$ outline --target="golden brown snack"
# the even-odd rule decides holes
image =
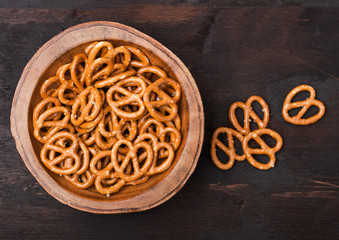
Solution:
[[[257,168],[262,170],[266,170],[271,168],[274,167],[276,159],[275,154],[276,152],[280,150],[283,144],[283,141],[280,135],[276,132],[270,129],[264,128],[263,129],[259,129],[252,132],[245,136],[243,142],[243,149],[247,159],[251,165]],[[261,136],[266,134],[266,135],[270,135],[270,136],[276,140],[276,144],[273,148],[269,147],[261,137]],[[254,159],[253,154],[256,154],[265,155],[269,156],[270,160],[268,163],[264,164],[259,162]],[[259,144],[261,148],[250,148],[248,144],[251,139],[252,139]]]
[[[212,137],[211,148],[211,155],[213,163],[219,168],[223,170],[226,170],[231,168],[234,164],[235,160],[242,161],[246,159],[245,153],[240,156],[237,154],[234,146],[234,142],[233,138],[235,137],[241,142],[243,142],[243,135],[237,131],[229,128],[223,127],[216,129]],[[216,152],[216,147],[220,148],[226,155],[228,155],[229,159],[227,163],[222,163],[219,159]],[[218,136],[223,133],[227,133],[227,138],[228,146],[225,146],[218,138]]]
[[[325,107],[323,103],[315,98],[316,94],[314,88],[308,85],[300,85],[291,90],[287,96],[285,100],[283,105],[282,114],[284,118],[286,121],[296,125],[308,125],[316,122],[323,117],[323,116],[325,112]],[[308,99],[302,101],[292,102],[291,101],[295,95],[303,91],[307,91],[311,94],[310,95]],[[311,106],[316,106],[319,110],[317,114],[313,116],[306,119],[302,118],[307,111]],[[288,111],[295,108],[300,108],[301,106],[302,108],[296,116],[292,117],[289,115]]]
[[[229,111],[229,118],[234,127],[241,133],[245,135],[251,132],[250,125],[250,119],[253,119],[257,124],[259,128],[264,128],[267,126],[269,119],[269,108],[267,104],[264,100],[264,99],[259,96],[252,96],[244,103],[239,101],[232,104]],[[262,106],[262,110],[264,114],[264,118],[262,120],[252,109],[252,103],[256,101]],[[237,108],[242,108],[244,112],[244,124],[245,125],[241,126],[238,121],[235,113]]]

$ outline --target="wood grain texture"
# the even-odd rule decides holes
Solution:
[[[97,238],[144,239],[339,239],[338,171],[339,167],[339,129],[338,125],[339,105],[339,11],[333,1],[290,1],[286,4],[282,1],[278,4],[266,4],[261,1],[202,1],[162,1],[163,5],[151,1],[135,6],[130,1],[126,4],[98,3],[97,8],[89,1],[78,2],[70,0],[59,4],[45,3],[39,8],[37,1],[31,1],[22,7],[11,1],[3,1],[0,17],[0,149],[1,153],[0,170],[0,238],[9,239],[93,239]],[[170,200],[158,207],[145,212],[111,216],[83,213],[63,205],[48,195],[29,173],[16,150],[9,128],[9,114],[12,97],[24,66],[42,44],[64,29],[76,24],[95,20],[117,21],[134,27],[156,39],[170,49],[188,66],[196,81],[202,96],[206,117],[205,140],[202,153],[195,171],[183,189]],[[280,133],[284,140],[284,146],[278,154],[275,168],[265,172],[255,169],[246,162],[238,163],[229,171],[221,171],[214,166],[209,156],[210,140],[213,130],[221,126],[231,126],[227,117],[229,106],[236,100],[244,101],[253,94],[261,95],[269,105],[271,113],[269,126]],[[294,126],[284,121],[281,114],[282,103],[289,90],[300,83],[312,85],[316,90],[318,99],[324,102],[328,110],[320,121],[310,126]]]

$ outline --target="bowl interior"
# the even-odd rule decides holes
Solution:
[[[176,153],[175,158],[170,168],[165,172],[152,176],[144,183],[135,186],[127,185],[121,188],[119,192],[113,194],[109,197],[106,196],[97,192],[93,186],[85,190],[78,189],[62,177],[52,172],[43,165],[40,159],[40,152],[43,146],[43,144],[36,140],[33,135],[33,128],[32,117],[34,108],[42,99],[40,95],[40,90],[41,86],[46,79],[55,75],[58,68],[62,65],[71,62],[74,56],[79,53],[83,52],[83,50],[90,42],[76,47],[64,53],[53,62],[49,66],[40,77],[37,82],[29,104],[28,119],[28,123],[27,123],[34,151],[36,156],[36,160],[46,171],[52,179],[65,189],[81,197],[82,197],[94,200],[105,201],[117,201],[127,199],[143,193],[149,190],[167,176],[172,170],[179,160],[187,139],[189,114],[188,109],[188,105],[185,93],[182,88],[182,97],[178,103],[180,118],[181,116],[181,129],[182,141],[180,146]],[[142,50],[148,57],[152,65],[158,66],[166,72],[169,77],[176,80],[180,83],[180,79],[177,79],[174,73],[168,65],[152,52],[142,47],[129,42],[111,39],[110,41],[115,47],[123,45],[127,45],[134,46]],[[180,161],[185,161],[185,159],[181,159]]]

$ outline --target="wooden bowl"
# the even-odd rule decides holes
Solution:
[[[74,208],[95,213],[117,213],[141,211],[157,206],[170,198],[182,188],[195,169],[200,153],[203,141],[204,129],[204,118],[203,107],[199,91],[194,80],[186,66],[168,49],[152,38],[128,26],[112,22],[91,22],[72,27],[62,32],[50,40],[37,51],[25,68],[16,89],[12,105],[11,116],[11,129],[18,150],[28,169],[44,189],[57,200]],[[94,189],[81,190],[73,186],[62,177],[49,171],[42,163],[39,157],[40,151],[43,145],[33,137],[32,114],[34,108],[41,99],[39,90],[44,80],[53,75],[58,67],[71,61],[72,57],[83,49],[86,44],[96,40],[110,40],[115,46],[128,44],[139,47],[149,57],[151,64],[163,68],[169,76],[179,81],[183,91],[182,98],[179,103],[179,109],[182,120],[182,144],[176,153],[176,157],[170,169],[160,174],[151,177],[147,182],[134,186],[125,186],[118,192],[107,197],[99,193]]]

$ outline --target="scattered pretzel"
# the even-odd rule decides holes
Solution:
[[[267,104],[264,100],[264,99],[259,96],[252,96],[245,102],[247,103],[239,102],[239,101],[232,104],[229,111],[229,118],[234,127],[241,133],[245,135],[251,132],[250,125],[250,119],[253,119],[257,124],[259,128],[264,128],[267,126],[269,119],[269,108]],[[256,101],[261,105],[263,113],[264,113],[264,117],[262,120],[252,109],[252,103]],[[243,127],[240,125],[238,121],[235,113],[237,108],[242,108],[244,112],[244,123]]]
[[[317,122],[318,120],[322,118],[325,112],[325,107],[323,103],[315,98],[316,94],[314,88],[308,85],[300,85],[291,90],[287,96],[285,100],[283,105],[282,114],[284,118],[286,121],[296,125],[308,125]],[[307,91],[311,94],[310,95],[308,99],[302,101],[292,102],[291,101],[295,95],[303,91]],[[302,118],[307,111],[311,106],[316,106],[319,110],[317,114],[313,116],[306,119]],[[288,111],[295,108],[300,108],[301,106],[302,108],[297,115],[292,117],[289,115]]]
[[[280,135],[276,132],[270,129],[264,128],[262,128],[254,131],[245,136],[243,142],[243,149],[247,159],[251,165],[257,168],[262,170],[266,170],[271,168],[274,167],[276,159],[275,157],[275,153],[280,150],[283,144],[283,141]],[[264,164],[257,161],[253,158],[252,154],[258,154],[265,155],[269,156],[270,160],[268,163]],[[276,145],[272,148],[267,145],[261,137],[261,135],[265,135],[265,134],[270,136],[276,140]],[[256,148],[250,148],[249,143],[249,142],[252,138],[255,141],[259,144],[261,148],[260,149]]]
[[[136,185],[146,183],[154,175],[162,173],[171,168],[175,159],[175,154],[181,143],[181,119],[178,112],[178,102],[181,96],[181,87],[175,80],[168,78],[165,71],[156,66],[152,66],[147,56],[139,49],[133,46],[114,46],[110,41],[97,41],[88,45],[69,62],[62,65],[56,70],[55,75],[45,80],[40,88],[41,102],[37,103],[33,111],[32,121],[34,138],[44,144],[40,153],[40,158],[43,164],[51,171],[62,176],[75,187],[81,189],[94,189],[98,192],[108,197],[126,185]],[[146,96],[149,108],[145,106]],[[150,93],[145,96],[147,87]],[[156,120],[153,115],[158,116]]]
[[[245,160],[245,153],[240,156],[237,154],[234,146],[234,142],[233,137],[237,138],[240,142],[243,142],[243,135],[241,134],[237,131],[229,128],[223,127],[216,129],[212,137],[211,148],[211,155],[213,163],[219,168],[223,170],[230,169],[234,164],[235,160],[241,161]],[[228,155],[229,159],[227,163],[222,163],[217,156],[216,147],[220,148],[226,155]],[[218,138],[218,136],[223,133],[227,133],[227,137],[228,147],[223,144]]]

